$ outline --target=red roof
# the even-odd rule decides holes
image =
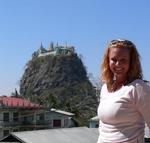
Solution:
[[[41,107],[41,105],[33,103],[25,99],[12,97],[6,97],[8,96],[4,97],[6,96],[1,96],[0,99],[0,106],[3,107],[13,107],[28,108],[34,108]]]

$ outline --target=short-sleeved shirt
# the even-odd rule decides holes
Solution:
[[[98,114],[100,121],[100,125],[99,129],[100,133],[99,138],[97,143],[138,143],[136,142],[142,143],[144,139],[144,129],[145,121],[150,128],[150,87],[142,80],[138,79],[127,85],[123,86],[118,90],[114,92],[109,92],[106,84],[103,85],[101,90],[100,99],[100,103],[98,109]]]

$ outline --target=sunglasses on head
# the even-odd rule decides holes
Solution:
[[[115,39],[117,40],[112,40],[110,43],[110,45],[114,45],[118,43],[122,43],[126,45],[134,45],[131,41],[122,39]]]

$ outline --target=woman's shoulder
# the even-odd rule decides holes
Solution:
[[[102,86],[101,90],[107,90],[107,84],[105,82]]]
[[[108,84],[104,83],[101,88],[101,94],[109,91],[107,89],[107,85]]]
[[[145,80],[139,79],[137,79],[133,81],[128,85],[132,85],[137,87],[138,86],[149,86],[149,82]]]
[[[134,87],[135,90],[136,88],[136,91],[141,92],[145,91],[150,93],[150,86],[149,82],[141,79],[137,79],[135,80],[129,84]]]

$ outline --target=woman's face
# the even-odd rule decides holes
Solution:
[[[129,50],[125,48],[111,48],[109,52],[109,65],[110,69],[116,78],[116,81],[119,82],[125,82],[126,80],[127,74],[129,70],[130,62],[130,57]]]

